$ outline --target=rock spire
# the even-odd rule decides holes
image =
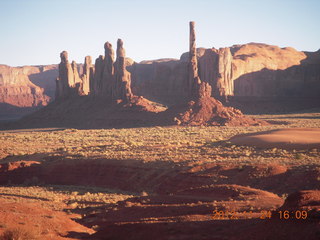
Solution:
[[[188,75],[189,79],[188,84],[189,90],[189,94],[191,98],[197,98],[207,96],[207,97],[211,97],[211,87],[208,83],[204,82],[202,82],[199,76],[198,69],[197,51],[196,46],[195,21],[194,23],[192,20],[189,24],[190,31],[189,36],[189,58]]]
[[[102,79],[102,87],[108,99],[112,97],[112,90],[114,83],[114,51],[112,47],[112,44],[108,42],[107,41],[104,45],[105,52],[104,61],[104,65]]]
[[[94,76],[94,67],[92,64],[92,60],[91,56],[86,56],[83,70],[82,83],[82,94],[84,95],[88,95],[90,92],[90,80],[92,80]]]
[[[196,49],[196,43],[195,26],[195,22],[191,21],[189,24],[190,31],[189,36],[189,64],[188,68],[189,79],[188,84],[190,95],[193,96],[196,94],[197,90],[198,89],[201,82],[198,72],[198,65]]]
[[[114,85],[112,89],[112,98],[116,100],[119,99],[125,101],[130,101],[133,95],[131,91],[131,76],[129,72],[126,69],[125,49],[123,47],[123,41],[120,39],[118,39],[117,44],[117,58],[115,64],[115,81]]]
[[[73,72],[72,67],[68,60],[68,55],[67,51],[64,51],[60,53],[60,57],[61,61],[59,65],[59,75],[57,79],[56,80],[56,99],[68,97],[70,93],[70,88],[76,87],[75,86],[75,81]]]

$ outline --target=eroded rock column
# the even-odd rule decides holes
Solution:
[[[59,76],[56,80],[56,97],[57,99],[66,97],[68,96],[70,92],[70,88],[75,87],[75,83],[73,71],[71,65],[68,60],[68,55],[67,51],[64,51],[60,53],[60,55],[61,61],[59,65]]]
[[[189,24],[190,29],[189,40],[189,67],[188,65],[189,71],[189,79],[188,83],[190,95],[192,96],[196,95],[201,81],[199,77],[198,70],[198,65],[196,49],[196,45],[195,26],[195,22],[191,21]]]
[[[102,88],[107,98],[112,98],[112,90],[114,83],[114,51],[112,47],[112,44],[108,42],[106,42],[104,46],[105,52],[104,62],[104,66],[102,80]]]
[[[90,80],[93,80],[94,74],[94,68],[92,64],[92,60],[91,56],[87,56],[85,57],[84,70],[82,78],[83,85],[82,86],[82,94],[84,95],[88,95],[90,92]]]
[[[112,98],[116,100],[119,99],[129,102],[131,99],[133,95],[131,91],[131,77],[130,73],[126,70],[125,53],[125,49],[123,47],[123,41],[120,39],[118,39],[117,44],[117,59],[115,63],[115,82],[112,89]]]
[[[103,95],[102,82],[104,67],[104,56],[101,55],[96,59],[95,64],[95,68],[93,81],[90,82],[90,94],[92,94],[98,96]]]

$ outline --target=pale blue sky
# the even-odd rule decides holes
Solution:
[[[261,42],[282,47],[289,46],[306,51],[317,51],[320,47],[320,0],[267,0],[263,1],[255,0],[199,0],[195,1],[183,0],[161,0],[157,1],[145,0],[13,0],[0,0],[0,64],[5,64],[13,66],[50,64],[60,62],[59,53],[63,50],[69,51],[69,60],[75,60],[79,63],[83,62],[85,55],[91,55],[94,59],[104,52],[103,45],[105,41],[110,41],[115,48],[117,38],[122,38],[127,52],[127,56],[137,61],[161,58],[179,58],[182,53],[188,51],[188,23],[191,19],[196,22],[197,42],[197,47],[216,48],[251,42]]]

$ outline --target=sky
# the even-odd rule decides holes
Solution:
[[[265,43],[282,47],[289,46],[301,51],[317,51],[320,47],[320,0],[314,0],[179,0],[160,0],[156,1],[148,0],[0,0],[0,63],[12,66],[56,64],[60,62],[59,52],[66,50],[69,54],[69,61],[74,60],[78,63],[82,63],[87,55],[92,56],[93,60],[104,53],[103,45],[107,41],[111,42],[115,50],[117,38],[122,38],[127,56],[138,62],[145,60],[164,58],[180,58],[181,54],[188,51],[189,31],[189,21],[196,21],[197,47],[217,48],[252,42]]]

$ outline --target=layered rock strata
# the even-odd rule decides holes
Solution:
[[[218,125],[245,126],[266,124],[265,122],[245,117],[240,110],[229,107],[225,107],[221,102],[211,97],[212,93],[212,88],[208,82],[201,81],[198,71],[198,64],[196,56],[195,29],[195,23],[190,21],[190,37],[189,60],[188,67],[189,65],[189,76],[188,81],[190,101],[186,104],[179,106],[172,107],[168,112],[177,112],[176,116],[173,119],[176,124],[181,125]],[[222,55],[227,57],[222,59],[227,59],[229,51],[221,50]],[[223,65],[227,65],[229,61],[223,61]],[[221,76],[222,79],[230,76]]]
[[[312,53],[300,52],[292,48],[280,48],[275,46],[257,43],[250,43],[242,45],[235,45],[231,47],[217,49],[213,48],[209,49],[197,48],[196,55],[198,63],[198,75],[202,81],[209,83],[212,88],[212,96],[218,99],[224,100],[228,97],[233,97],[233,99],[246,98],[253,98],[262,99],[266,98],[275,99],[281,97],[292,98],[299,97],[304,98],[319,97],[320,85],[320,51]],[[132,88],[134,94],[142,95],[154,100],[170,105],[188,97],[189,91],[189,84],[185,83],[184,79],[189,78],[188,74],[190,69],[189,58],[189,53],[184,53],[179,60],[175,59],[164,59],[149,61],[144,61],[129,67],[128,69],[131,73],[132,79]]]
[[[113,100],[121,100],[129,103],[133,95],[131,89],[131,75],[126,68],[128,60],[125,55],[125,50],[123,47],[123,41],[118,38],[117,47],[117,58],[114,63],[114,52],[110,43],[106,42],[104,47],[105,49],[105,56],[100,55],[96,60],[94,65],[92,64],[92,60],[90,56],[86,56],[83,68],[83,73],[80,78],[77,66],[77,64],[73,61],[71,65],[68,60],[68,54],[65,50],[60,54],[61,60],[59,67],[59,77],[57,78],[56,97],[58,99],[75,95],[91,95],[98,96]]]
[[[31,107],[44,106],[48,104],[52,95],[45,92],[42,86],[46,84],[50,85],[50,83],[43,83],[43,81],[50,81],[51,75],[47,76],[47,72],[51,71],[51,67],[49,65],[47,70],[43,66],[38,66],[11,67],[6,65],[0,65],[0,103],[10,105],[16,107]],[[37,79],[40,74],[42,82]],[[57,66],[52,65],[52,69]],[[56,71],[55,69],[52,71]]]
[[[115,79],[114,84],[112,90],[112,99],[116,100],[119,99],[129,102],[131,99],[133,95],[131,91],[131,74],[126,70],[125,51],[123,47],[123,41],[120,39],[118,39],[117,44],[117,59],[115,63]]]

